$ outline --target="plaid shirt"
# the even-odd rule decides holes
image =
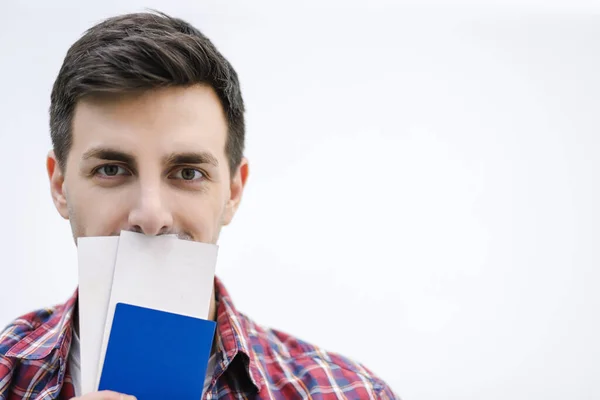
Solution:
[[[215,278],[215,290],[217,302],[217,361],[211,382],[203,398],[208,399],[399,399],[389,387],[363,366],[339,355],[330,353],[278,331],[263,328],[236,310],[226,290],[220,281]],[[38,310],[13,321],[0,335],[0,400],[33,399],[56,399],[65,400],[74,397],[74,390],[67,362],[72,336],[72,318],[77,300],[77,291],[66,303],[51,309]]]

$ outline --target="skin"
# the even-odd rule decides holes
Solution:
[[[227,123],[219,100],[213,89],[205,85],[165,88],[127,95],[86,98],[76,104],[72,126],[73,141],[63,172],[53,151],[47,155],[47,167],[53,202],[62,217],[69,220],[75,242],[78,237],[119,235],[122,230],[139,232],[148,235],[177,234],[180,238],[209,243],[217,243],[221,229],[231,222],[239,206],[248,175],[248,163],[245,157],[235,170],[231,172],[225,149],[227,134]],[[110,392],[99,392],[81,396],[81,400],[128,400],[131,398]],[[210,317],[215,320],[215,301],[213,296],[210,309]]]

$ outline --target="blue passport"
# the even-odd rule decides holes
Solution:
[[[215,322],[118,302],[116,307],[99,384],[99,390],[110,390],[136,396],[138,400],[178,399],[185,400],[201,400],[208,361],[210,356],[216,326]]]

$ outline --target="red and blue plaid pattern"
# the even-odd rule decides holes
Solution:
[[[217,301],[217,363],[210,385],[203,399],[373,399],[399,399],[388,386],[363,366],[339,355],[330,353],[278,331],[261,327],[236,310],[225,288],[216,277],[215,290]],[[77,299],[77,291],[66,303],[51,309],[38,310],[13,321],[0,335],[0,400],[32,399],[57,399],[64,400],[74,398],[74,391],[67,363],[72,333],[72,318]]]

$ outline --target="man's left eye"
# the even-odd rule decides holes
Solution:
[[[172,176],[175,179],[180,179],[184,180],[189,181],[200,179],[204,176],[202,172],[196,169],[190,168],[182,168],[174,173]]]

